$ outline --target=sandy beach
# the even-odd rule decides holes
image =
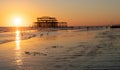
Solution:
[[[75,30],[62,30],[46,32],[35,32],[27,33],[22,36],[21,36],[20,32],[17,32],[16,35],[12,35],[16,33],[0,33],[0,70],[120,70],[120,29],[116,29],[106,30],[105,29],[101,30],[83,30],[77,29]]]

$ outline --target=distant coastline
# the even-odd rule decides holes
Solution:
[[[114,25],[112,26],[110,27],[112,28],[120,28],[120,25]]]

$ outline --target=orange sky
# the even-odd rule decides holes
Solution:
[[[35,22],[37,17],[46,16],[51,16],[55,17],[60,21],[64,21],[68,22],[69,25],[103,25],[116,24],[120,24],[120,0],[68,0],[70,1],[66,0],[0,0],[0,26],[14,26],[14,20],[17,16],[18,17],[22,19],[21,22],[20,26],[26,26],[30,25],[34,22]]]

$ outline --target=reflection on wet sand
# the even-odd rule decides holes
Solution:
[[[20,31],[18,29],[16,32],[16,49],[15,56],[16,54],[15,59],[18,66],[22,65],[23,64],[22,61],[22,57],[20,44],[21,38],[20,39],[21,35],[20,37]],[[20,68],[21,67],[19,67],[19,68]]]

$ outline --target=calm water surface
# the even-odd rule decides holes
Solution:
[[[63,30],[48,32],[38,32],[33,34],[31,33],[26,36],[19,31],[16,31],[14,37],[11,38],[11,34],[9,38],[16,40],[14,41],[3,43],[0,44],[0,70],[99,70],[97,69],[101,70],[105,69],[110,70],[119,70],[120,68],[120,44],[120,30],[118,29],[112,29],[110,30],[92,30],[88,31],[74,30]],[[2,38],[1,39],[2,42],[4,39],[2,36],[7,35],[5,34],[0,35]]]

